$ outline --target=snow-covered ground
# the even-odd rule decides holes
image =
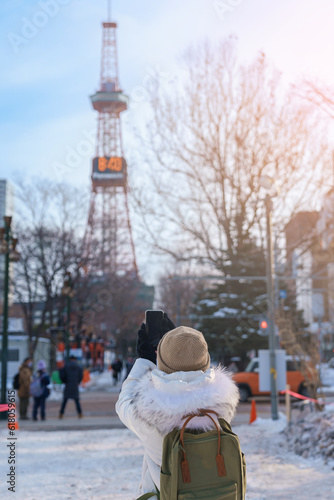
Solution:
[[[16,472],[16,494],[7,491],[6,476],[9,471],[7,442],[8,432],[0,430],[0,500],[13,498],[20,500],[70,500],[90,500],[97,499],[132,500],[136,498],[136,490],[140,480],[143,448],[141,443],[130,431],[122,429],[109,430],[41,432],[18,431],[16,446],[17,467]],[[286,425],[285,416],[281,414],[279,420],[274,422],[270,419],[259,419],[251,425],[235,426],[234,430],[239,436],[242,449],[245,453],[247,465],[247,500],[285,500],[289,498],[296,500],[304,500],[308,498],[327,500],[334,498],[334,462],[330,459],[326,465],[322,456],[314,457],[311,452],[308,458],[297,455],[292,451],[292,445],[301,435],[300,426],[290,428],[289,432],[285,431]],[[120,390],[110,386],[111,372],[106,372],[100,375],[94,375],[85,390]],[[324,367],[322,374],[324,383],[334,391],[334,370]],[[334,406],[327,406],[323,416],[326,421],[330,421],[330,413],[334,410]],[[310,414],[303,423],[307,433],[309,421],[319,418]],[[333,437],[329,437],[329,447],[334,443],[334,428]],[[60,392],[52,396],[56,399],[62,397]]]
[[[17,473],[17,487],[15,497],[5,489],[5,477],[8,468],[5,448],[7,435],[3,431],[0,435],[0,499],[15,498],[19,500],[59,500],[66,499],[85,500],[98,499],[131,500],[136,498],[136,490],[140,479],[143,448],[139,440],[128,430],[67,431],[32,433],[25,431],[19,431],[17,445],[18,468]],[[247,464],[247,500],[276,500],[316,498],[322,500],[329,500],[333,498],[334,474],[333,465],[325,465],[321,459],[303,458],[289,451],[285,435],[281,432],[286,426],[285,416],[280,414],[280,419],[275,422],[269,419],[259,419],[251,425],[237,426],[234,430],[238,433]]]
[[[280,420],[276,422],[265,419],[259,419],[251,425],[237,427],[235,430],[239,436],[243,450],[246,456],[247,468],[247,499],[258,500],[286,500],[290,498],[297,500],[304,500],[310,498],[315,498],[323,500],[329,500],[333,498],[334,473],[333,465],[324,465],[323,459],[305,459],[289,451],[285,435],[281,432],[286,426],[285,416],[280,415]]]

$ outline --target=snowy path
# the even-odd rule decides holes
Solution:
[[[18,437],[18,486],[15,496],[6,490],[4,479],[6,473],[5,440],[4,434],[0,434],[0,499],[14,498],[18,500],[58,500],[67,499],[84,500],[99,499],[130,500],[134,499],[141,472],[142,447],[138,439],[129,430],[102,430],[100,431],[68,431],[32,433],[21,431]],[[274,500],[292,498],[296,500],[304,500],[308,498],[327,500],[334,498],[334,471],[320,461],[305,459],[286,451],[283,437],[278,432],[284,423],[261,420],[251,426],[239,426],[234,429],[238,434],[246,456],[248,485],[247,500]]]
[[[316,498],[320,500],[334,500],[334,472],[331,465],[326,466],[322,460],[306,459],[286,450],[285,439],[278,431],[285,426],[284,420],[282,423],[259,419],[256,423],[249,426],[241,426],[234,429],[239,435],[242,448],[246,456],[247,470],[247,500],[286,500],[290,498],[297,500],[304,500],[310,498]]]

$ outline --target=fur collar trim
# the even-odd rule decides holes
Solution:
[[[140,419],[148,425],[157,429],[163,436],[175,428],[182,427],[184,417],[189,414],[195,412],[200,408],[211,409],[217,412],[219,416],[230,422],[234,416],[239,399],[239,392],[236,385],[232,379],[232,375],[222,367],[218,366],[205,372],[178,372],[167,374],[157,369],[148,371],[144,376],[140,378],[132,402],[136,418]],[[188,427],[205,431],[213,428],[213,424],[208,417],[195,417],[189,423]]]

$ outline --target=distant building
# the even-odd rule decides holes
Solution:
[[[316,225],[322,248],[326,250],[333,246],[334,236],[334,187],[328,191],[324,198],[321,210],[319,214],[318,220]]]
[[[4,227],[4,223],[3,216],[14,216],[14,188],[12,184],[7,180],[0,180],[0,227]],[[4,302],[3,301],[4,285],[5,265],[5,259],[4,255],[0,255],[0,303]],[[13,301],[12,300],[12,294],[10,290],[9,298],[9,302]],[[12,274],[12,266],[10,266],[10,274]]]
[[[8,353],[7,376],[7,389],[12,388],[12,381],[14,376],[18,371],[20,366],[25,358],[29,356],[29,336],[22,332],[13,332],[9,331],[8,340]],[[49,370],[50,368],[50,347],[51,343],[50,339],[44,338],[39,338],[35,349],[34,358],[34,370],[36,370],[37,361],[41,359],[44,360]],[[0,385],[1,383],[1,365],[2,353],[0,348]],[[0,347],[2,344],[2,335],[0,331]]]
[[[291,280],[290,285],[296,294],[297,308],[303,310],[304,321],[309,324],[308,330],[318,336],[325,358],[332,355],[334,343],[334,189],[331,189],[324,197],[322,207],[319,212],[301,212],[296,214],[286,227],[286,237],[287,259],[289,274],[293,276],[296,280]]]
[[[24,313],[25,308],[27,310],[31,309],[31,326],[34,327],[41,325],[43,315],[44,313],[44,323],[49,326],[53,326],[57,325],[59,318],[59,304],[57,303],[54,304],[52,310],[52,316],[53,320],[51,323],[50,311],[45,311],[46,304],[42,301],[38,302],[29,303],[27,302],[13,302],[9,309],[9,322],[13,318],[19,318],[22,322],[23,328],[25,332],[29,332],[29,326],[27,323],[27,318]]]
[[[328,319],[334,326],[334,246],[334,188],[332,188],[325,195],[317,224],[317,232],[321,251],[316,257],[322,267],[327,279],[324,285],[327,291],[328,311]]]
[[[297,308],[303,311],[303,317],[305,322],[309,324],[313,323],[314,310],[313,305],[314,285],[311,276],[316,272],[314,254],[315,249],[314,245],[319,217],[319,212],[313,212],[300,212],[296,214],[286,226],[286,241],[288,273],[296,279],[289,282],[289,284],[296,296]]]
[[[3,216],[8,215],[13,216],[14,212],[14,186],[7,180],[0,180],[0,209],[1,223],[3,228]]]

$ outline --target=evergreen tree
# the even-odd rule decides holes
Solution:
[[[223,282],[218,282],[198,295],[193,305],[193,313],[198,319],[196,327],[204,333],[211,353],[216,360],[227,365],[232,357],[241,357],[240,368],[244,368],[248,361],[248,355],[251,351],[268,348],[268,329],[261,329],[261,322],[267,319],[266,264],[265,251],[249,239],[245,239],[238,244],[234,257],[228,263],[224,263],[225,277],[241,277],[237,280],[227,280]],[[302,311],[297,310],[294,294],[289,291],[287,298],[280,302],[278,314],[282,317],[283,310],[288,311],[289,316],[293,318],[294,329],[301,332],[306,326],[302,318]],[[247,277],[256,277],[264,279],[247,279]],[[284,282],[280,281],[281,287],[285,287]]]
[[[238,280],[226,280],[223,284],[217,283],[205,291],[198,297],[194,306],[194,312],[199,318],[198,327],[205,335],[212,353],[214,353],[218,360],[227,363],[231,357],[239,356],[244,365],[249,351],[267,347],[268,343],[267,337],[259,333],[261,320],[265,319],[267,311],[266,292],[266,279],[250,280],[245,277],[266,277],[265,255],[263,250],[250,240],[246,239],[240,242],[232,259],[224,265],[226,277],[242,277]]]

